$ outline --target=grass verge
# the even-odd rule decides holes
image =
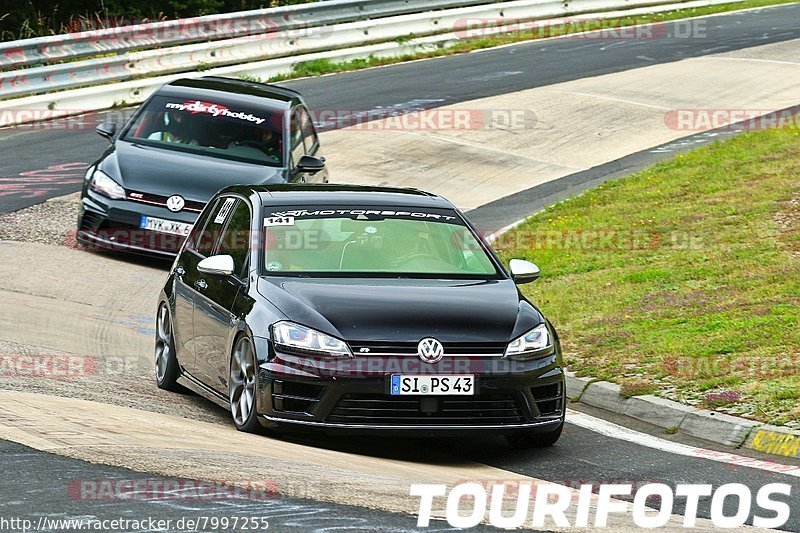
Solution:
[[[795,128],[750,133],[683,155],[632,176],[605,185],[540,212],[496,242],[505,259],[516,257],[532,260],[542,268],[542,279],[522,289],[555,323],[561,334],[567,364],[580,374],[620,383],[628,395],[654,392],[668,398],[773,423],[800,426],[800,186],[800,132]]]
[[[446,56],[539,39],[566,35],[595,30],[610,30],[644,24],[657,24],[687,18],[698,17],[747,9],[797,3],[797,0],[744,0],[746,1],[662,12],[649,15],[626,16],[610,20],[583,21],[571,23],[566,19],[564,24],[555,25],[529,30],[524,30],[482,38],[466,39],[446,47],[406,54],[394,57],[368,57],[339,62],[326,59],[315,60],[296,64],[291,72],[273,76],[267,81],[275,82],[334,73],[346,72],[422,59]],[[414,34],[398,39],[398,45],[413,39]]]

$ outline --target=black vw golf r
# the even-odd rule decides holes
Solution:
[[[462,214],[446,199],[416,190],[322,185],[231,186],[219,192],[206,206],[177,257],[161,293],[157,311],[155,361],[158,386],[175,391],[178,382],[230,409],[237,429],[253,432],[262,428],[399,432],[411,435],[450,435],[480,431],[504,434],[517,446],[547,446],[559,439],[565,412],[565,383],[558,335],[539,310],[520,293],[516,285],[537,279],[540,270],[528,261],[512,260],[508,271]]]
[[[173,257],[206,202],[220,189],[238,183],[285,183],[326,182],[328,177],[323,158],[319,158],[319,141],[309,112],[300,94],[292,90],[254,82],[216,77],[181,79],[166,84],[154,93],[118,132],[114,123],[101,123],[96,130],[112,142],[103,154],[87,171],[83,185],[77,235],[79,242],[90,249],[112,249]]]

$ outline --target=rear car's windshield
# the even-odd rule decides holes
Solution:
[[[417,277],[496,278],[499,273],[488,253],[456,212],[444,209],[433,210],[385,208],[307,209],[268,209],[264,221],[265,241],[264,268],[266,275],[300,275]]]
[[[125,134],[123,140],[169,149],[246,162],[274,166],[282,166],[282,135],[283,113],[279,111],[255,110],[233,105],[177,97],[155,96],[148,103]]]

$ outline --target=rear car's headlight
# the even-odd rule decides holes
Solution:
[[[517,360],[528,360],[552,354],[553,344],[547,325],[543,323],[530,331],[509,343],[505,352],[506,357]]]
[[[98,170],[94,172],[92,180],[90,184],[90,188],[112,199],[124,199],[126,195],[124,188],[106,174]]]
[[[272,338],[278,348],[289,353],[304,355],[317,355],[331,357],[352,357],[352,353],[346,343],[339,339],[301,325],[286,321],[276,322],[272,327]]]

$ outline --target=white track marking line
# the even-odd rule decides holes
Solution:
[[[421,132],[417,131],[401,131],[401,135],[419,136],[457,145],[479,149],[479,150],[499,153],[508,156],[534,162],[534,163],[567,169],[571,171],[578,172],[588,170],[588,168],[567,166],[562,164],[535,158],[501,149],[492,147],[476,142],[472,142],[459,138],[450,137],[442,134]],[[460,109],[453,105],[452,109]],[[444,108],[450,108],[449,106]]]
[[[758,63],[779,64],[783,65],[796,66],[800,65],[800,62],[783,60],[778,60],[755,58],[724,56],[715,56],[710,58],[701,57],[697,58],[690,58],[690,60],[701,59],[708,59],[726,61],[753,62]]]
[[[666,440],[655,436],[640,432],[573,410],[567,410],[567,422],[603,435],[658,450],[679,455],[718,462],[734,466],[745,467],[796,477],[800,477],[800,467],[796,466],[755,459],[730,453],[705,449]]]
[[[577,91],[570,91],[542,89],[542,92],[571,95],[620,103],[636,106],[651,108],[659,110],[672,110],[673,108],[666,106],[652,104],[625,99],[608,96],[600,94],[595,94]]]

